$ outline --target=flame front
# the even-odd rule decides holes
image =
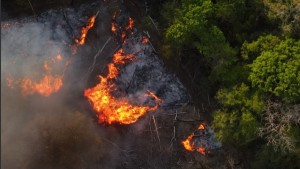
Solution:
[[[196,148],[193,140],[194,136],[194,133],[191,134],[191,135],[186,138],[188,139],[186,139],[181,142],[184,147],[187,151],[195,151],[195,150],[200,153],[204,155],[206,155],[206,149],[202,147],[200,147]],[[203,130],[205,129],[205,125],[204,124],[200,124],[198,127],[198,130]]]
[[[110,93],[116,90],[116,86],[114,85],[113,80],[119,75],[118,65],[124,65],[125,63],[134,59],[134,56],[131,54],[124,54],[123,50],[121,49],[113,55],[113,62],[108,65],[108,73],[106,77],[100,76],[100,83],[94,87],[86,90],[85,89],[84,96],[88,98],[91,102],[95,111],[98,112],[98,118],[100,123],[105,123],[110,124],[115,123],[126,124],[130,124],[135,122],[143,115],[148,111],[152,111],[158,108],[158,104],[152,107],[151,106],[135,105],[131,104],[130,101],[125,98],[116,98]],[[150,97],[154,99],[158,102],[162,101],[153,93],[149,91],[144,97]]]
[[[81,32],[81,36],[80,38],[75,40],[75,42],[79,45],[83,45],[85,42],[86,37],[89,30],[93,27],[95,22],[96,16],[92,16],[89,20],[87,26],[82,28]]]

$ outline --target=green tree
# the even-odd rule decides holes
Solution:
[[[246,41],[244,43],[241,48],[241,55],[244,60],[248,60],[251,62],[255,59],[264,51],[271,50],[281,42],[281,41],[278,37],[271,35],[265,35],[267,36],[262,36],[258,38],[259,39],[255,41],[250,43]]]
[[[287,103],[291,103],[299,101],[300,97],[300,42],[292,39],[287,39],[272,47],[263,49],[258,57],[254,61],[250,66],[251,70],[249,78],[252,83],[252,85],[257,87],[261,90],[265,92],[270,93],[280,98]]]
[[[225,78],[224,73],[228,72],[232,65],[236,60],[236,52],[229,44],[226,40],[222,31],[214,24],[212,20],[212,16],[214,12],[214,8],[212,2],[209,0],[190,0],[182,2],[176,11],[174,19],[171,24],[166,30],[165,37],[168,42],[175,48],[179,51],[186,49],[196,50],[198,57],[203,57],[206,63],[211,70],[210,74],[216,79],[222,80]],[[191,60],[195,62],[195,66],[199,66],[199,61],[195,60]]]
[[[217,22],[216,22],[220,27],[224,33],[226,37],[231,44],[239,46],[246,40],[252,39],[257,37],[261,33],[266,31],[273,28],[267,21],[267,17],[264,11],[264,7],[261,0],[250,0],[252,1],[246,0],[217,0],[214,5],[216,10],[215,9],[214,17],[216,18]]]
[[[212,125],[216,133],[216,137],[224,143],[228,143],[237,142],[238,144],[242,144],[258,136],[258,132],[259,122],[260,115],[264,108],[264,103],[260,98],[258,93],[251,92],[249,87],[243,83],[240,85],[236,85],[230,90],[226,89],[222,89],[218,92],[216,97],[220,103],[221,108],[217,110],[213,116],[213,120]]]

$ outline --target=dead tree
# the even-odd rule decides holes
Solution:
[[[266,113],[264,118],[265,124],[264,122],[264,126],[259,129],[259,135],[265,139],[266,139],[268,145],[272,145],[276,150],[288,151],[292,151],[294,150],[295,140],[290,136],[289,131],[291,125],[300,125],[300,107],[299,103],[298,105],[287,106],[277,102],[267,101],[266,109]]]

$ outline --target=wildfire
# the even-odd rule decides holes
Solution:
[[[42,78],[38,81],[33,80],[29,77],[25,77],[19,80],[16,80],[9,76],[6,79],[7,83],[7,87],[14,88],[14,86],[19,84],[22,92],[24,96],[32,95],[36,93],[37,93],[44,96],[48,96],[60,90],[63,85],[62,78],[63,78],[63,74],[57,75],[53,75],[52,72],[53,68],[51,66],[57,62],[57,61],[61,61],[63,59],[61,55],[59,53],[58,55],[54,57],[48,61],[44,61],[43,68],[45,73],[44,74]],[[65,66],[67,66],[69,62],[67,62]]]
[[[81,36],[80,38],[75,40],[75,42],[79,45],[83,45],[85,42],[86,37],[89,30],[90,29],[94,26],[95,21],[96,17],[96,15],[93,16],[89,19],[88,24],[84,27],[82,28],[81,32]]]
[[[186,138],[188,139],[186,139],[181,142],[184,147],[187,151],[195,151],[195,150],[200,153],[204,155],[206,155],[206,151],[207,152],[205,148],[201,147],[196,148],[195,144],[193,139],[194,139],[195,134],[193,132],[191,135]],[[198,130],[205,130],[205,126],[204,124],[200,124],[198,128]]]
[[[84,95],[92,102],[93,108],[98,114],[99,122],[104,123],[113,124],[111,123],[130,124],[136,122],[139,118],[147,112],[157,109],[158,105],[152,107],[148,106],[134,105],[130,103],[130,101],[125,98],[116,98],[110,93],[116,90],[116,86],[114,85],[113,80],[118,76],[119,72],[117,66],[120,65],[124,65],[128,61],[132,61],[134,56],[131,54],[124,54],[124,51],[121,49],[113,55],[113,62],[108,65],[108,73],[106,77],[100,76],[100,83],[95,86],[95,87],[85,90]],[[159,104],[162,101],[153,93],[149,91],[144,97],[151,97],[156,100]]]

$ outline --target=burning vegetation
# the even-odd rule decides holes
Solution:
[[[205,135],[206,131],[205,124],[200,124],[198,128],[198,131],[194,133],[193,133],[184,140],[181,142],[184,147],[187,151],[195,151],[195,150],[200,153],[204,155],[208,154],[207,153],[207,152],[206,148],[202,147],[200,146],[202,145],[197,145],[196,139],[198,138],[196,137],[200,137],[204,135]],[[195,135],[195,133],[198,133],[198,135]]]
[[[134,54],[126,54],[121,47],[113,56],[112,63],[108,64],[108,74],[105,76],[99,76],[101,82],[94,87],[85,90],[84,95],[92,102],[93,108],[98,114],[98,118],[100,123],[105,123],[110,124],[114,123],[125,124],[130,124],[136,122],[139,118],[145,114],[150,111],[156,110],[161,102],[161,99],[159,98],[153,93],[149,91],[146,92],[143,97],[148,98],[153,98],[156,102],[155,106],[136,105],[130,102],[129,97],[122,97],[116,98],[112,93],[118,90],[117,84],[115,86],[115,81],[119,74],[119,67],[124,66],[128,63],[134,61]],[[119,27],[117,23],[112,23],[112,31],[116,37],[121,36],[123,42],[122,46],[126,43],[124,34],[128,31],[132,32],[133,26],[133,19],[129,17],[128,24],[123,32],[118,32],[117,29]]]

